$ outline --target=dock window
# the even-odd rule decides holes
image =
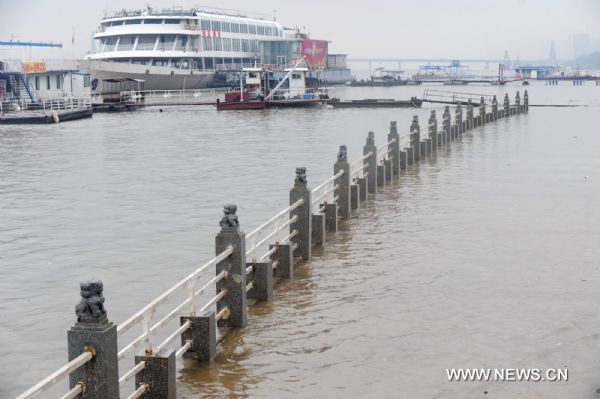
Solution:
[[[46,78],[46,88],[47,90],[51,90],[51,79],[49,75],[47,75]]]
[[[83,76],[84,80],[83,78],[83,83],[84,87],[90,87],[90,75],[85,75]]]
[[[180,24],[181,20],[179,19],[165,19],[165,24]]]
[[[60,75],[56,75],[56,87],[57,89],[61,89],[61,77]]]
[[[35,90],[40,90],[40,81],[39,76],[35,76],[34,82],[35,84]]]

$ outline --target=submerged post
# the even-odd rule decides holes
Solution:
[[[413,161],[417,163],[420,159],[420,128],[417,115],[414,115],[410,128],[410,146],[413,151]],[[410,160],[409,163],[410,165]]]
[[[523,110],[526,114],[528,111],[529,101],[528,94],[527,90],[524,91],[523,102]]]
[[[516,113],[519,114],[521,113],[521,102],[520,95],[519,91],[517,91],[515,97],[515,105]]]
[[[351,205],[350,201],[351,179],[351,169],[347,157],[347,147],[344,145],[340,145],[337,160],[334,166],[334,176],[341,172],[344,174],[334,180],[335,187],[334,196],[338,198],[338,213],[343,219],[348,220],[351,218]]]
[[[174,349],[169,349],[167,354],[163,356],[152,355],[140,356],[135,356],[135,364],[145,361],[145,366],[135,377],[135,386],[138,388],[143,385],[147,385],[147,391],[144,395],[144,398],[153,399],[176,399],[176,361]],[[87,395],[82,396],[87,398]]]
[[[377,148],[375,144],[374,137],[374,132],[369,132],[367,137],[366,144],[363,149],[363,155],[371,154],[367,157],[366,157],[364,161],[364,166],[367,173],[367,179],[368,193],[377,193],[377,160],[378,162],[377,153]]]
[[[74,310],[77,316],[77,322],[68,332],[68,357],[70,361],[87,352],[92,353],[92,359],[69,375],[70,388],[74,388],[78,384],[82,384],[85,388],[85,397],[92,399],[119,399],[119,384],[117,346],[117,327],[107,319],[107,314],[104,306],[103,283],[98,280],[80,283],[80,291],[81,299]]]
[[[237,206],[233,204],[224,205],[224,214],[220,222],[221,231],[216,235],[215,246],[217,255],[226,250],[229,246],[233,246],[233,253],[216,265],[216,276],[226,270],[227,276],[216,284],[216,293],[219,294],[224,289],[227,293],[222,299],[217,302],[217,315],[225,308],[229,309],[224,313],[229,316],[221,318],[217,323],[218,326],[234,327],[239,328],[246,326],[247,322],[246,272],[246,263],[245,234],[240,230],[238,217],[236,214],[237,210]]]
[[[504,114],[505,118],[508,118],[510,115],[510,103],[508,95],[508,93],[505,93],[504,101],[503,102]]]
[[[400,137],[397,130],[397,122],[393,120],[390,124],[390,130],[388,136],[388,142],[394,142],[388,145],[388,150],[391,155],[392,165],[392,174],[395,176],[399,176],[401,168],[400,163]]]
[[[298,234],[291,239],[292,245],[298,246],[294,251],[294,256],[300,256],[303,260],[308,261],[311,259],[312,249],[311,251],[312,244],[311,240],[312,234],[312,212],[311,191],[307,188],[306,167],[296,167],[296,176],[293,188],[290,192],[290,205],[294,204],[299,200],[303,200],[303,204],[291,211],[291,217],[298,216],[298,221],[290,225],[290,234],[297,230]]]

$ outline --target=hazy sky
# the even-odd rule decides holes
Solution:
[[[264,13],[270,15],[276,10],[277,20],[286,27],[305,26],[312,37],[331,40],[330,52],[345,53],[355,57],[396,57],[501,58],[506,48],[512,58],[547,58],[551,40],[555,40],[557,57],[561,59],[573,57],[572,37],[574,33],[589,33],[594,41],[600,41],[600,0],[422,0],[398,1],[378,0],[307,0],[299,1],[271,0],[203,0],[200,5]],[[65,49],[59,51],[21,50],[17,52],[0,48],[0,57],[82,57],[91,47],[91,33],[96,30],[106,10],[113,11],[124,8],[141,9],[149,2],[142,0],[26,0],[0,0],[0,40],[8,40],[12,37],[22,41],[46,41],[63,42]],[[177,6],[192,7],[196,1],[150,1],[154,8]],[[73,26],[75,30],[75,46],[71,42]]]

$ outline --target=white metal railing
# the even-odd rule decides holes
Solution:
[[[15,113],[29,111],[74,111],[92,108],[92,99],[89,97],[78,98],[72,97],[64,97],[58,98],[40,99],[36,101],[31,101],[31,99],[13,99],[5,101],[4,100],[0,101],[0,113]]]
[[[183,90],[158,90],[124,91],[119,94],[123,102],[131,104],[143,104],[147,105],[170,104],[191,104],[212,103],[222,96],[222,90],[210,89],[197,89],[193,90],[187,89]],[[97,95],[101,98],[103,95]]]

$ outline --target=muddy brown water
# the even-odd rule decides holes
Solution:
[[[528,85],[531,103],[591,105],[577,108],[530,108],[530,113],[473,130],[381,191],[338,233],[328,236],[327,247],[310,262],[299,266],[295,280],[278,283],[273,301],[251,307],[248,327],[228,335],[220,344],[216,361],[208,367],[178,360],[178,392],[182,398],[208,397],[545,398],[594,398],[600,385],[600,289],[600,134],[600,86],[572,86],[562,83],[558,86]],[[243,230],[248,232],[287,205],[295,166],[307,166],[309,185],[315,186],[331,174],[339,144],[347,144],[350,161],[360,156],[367,132],[373,129],[378,146],[384,142],[390,120],[397,120],[401,135],[407,134],[412,114],[418,114],[423,127],[431,109],[436,109],[441,122],[442,106],[426,105],[420,110],[278,110],[220,113],[209,107],[151,108],[130,114],[96,115],[92,119],[50,126],[0,127],[0,397],[13,397],[66,362],[66,330],[74,323],[79,281],[91,278],[103,279],[109,319],[119,323],[212,256],[223,203],[236,202]],[[569,370],[569,382],[448,382],[446,368],[565,368]],[[423,88],[402,87],[389,89],[339,88],[336,93],[344,98],[408,98],[422,93]],[[464,91],[513,96],[520,86],[460,88]],[[130,357],[120,363],[121,375],[134,364]],[[121,395],[132,392],[129,384]],[[54,393],[65,391],[62,383]]]

